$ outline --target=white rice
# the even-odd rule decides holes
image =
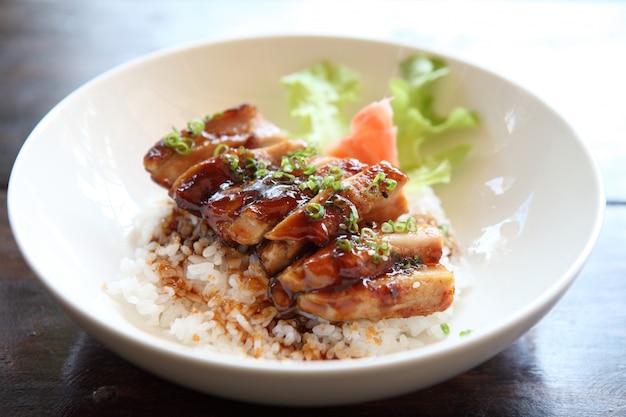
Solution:
[[[165,196],[138,218],[131,238],[135,250],[133,256],[121,260],[120,276],[104,285],[105,290],[117,299],[135,306],[137,312],[151,325],[162,329],[166,335],[195,348],[270,359],[313,360],[355,358],[381,355],[420,347],[447,337],[440,325],[449,321],[463,288],[470,285],[462,271],[458,269],[445,248],[441,263],[455,271],[456,290],[454,303],[448,310],[427,316],[375,321],[359,320],[338,324],[315,318],[279,319],[275,308],[268,298],[267,286],[269,281],[256,256],[222,244],[203,220],[175,208],[173,202]],[[425,187],[418,196],[411,196],[411,213],[428,213],[436,218],[440,224],[449,224],[439,200],[429,187]]]

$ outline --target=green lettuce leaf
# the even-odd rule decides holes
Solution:
[[[344,115],[343,106],[348,103],[356,101],[359,95],[359,87],[360,79],[358,74],[346,66],[323,61],[297,72],[292,73],[281,78],[281,83],[286,89],[286,98],[291,118],[299,119],[299,130],[290,135],[304,139],[319,149],[324,149],[329,143],[342,137],[349,132],[349,119]]]
[[[408,173],[412,183],[427,185],[450,182],[452,168],[464,159],[470,148],[467,144],[453,146],[433,155],[424,152],[425,145],[430,145],[434,142],[444,140],[442,134],[455,129],[474,127],[478,124],[477,114],[462,107],[454,108],[447,116],[441,116],[434,111],[434,83],[451,72],[444,60],[421,55],[413,55],[400,63],[401,78],[393,78],[389,83],[391,94],[394,98],[391,103],[394,113],[394,124],[398,127],[397,144],[401,169]],[[442,143],[436,143],[441,147]]]
[[[394,115],[394,124],[398,127],[397,142],[400,168],[409,175],[411,187],[450,182],[453,167],[465,158],[470,149],[468,144],[446,144],[444,133],[458,129],[478,126],[478,118],[475,113],[462,107],[453,108],[448,115],[438,115],[434,108],[436,82],[451,72],[444,60],[421,55],[413,55],[399,63],[400,77],[389,80],[389,90],[393,99],[391,103]],[[290,116],[299,121],[299,130],[289,136],[305,139],[319,149],[325,149],[328,144],[348,134],[350,118],[345,115],[344,105],[359,99],[360,78],[355,71],[344,65],[323,61],[302,70],[282,77],[281,82],[286,89],[286,98]]]

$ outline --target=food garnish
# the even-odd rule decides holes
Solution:
[[[348,125],[345,113],[345,104],[357,100],[359,93],[359,75],[349,67],[326,62],[319,63],[308,68],[283,77],[283,83],[286,87],[290,114],[301,121],[301,129],[296,135],[309,141],[331,154],[342,157],[351,156],[370,163],[378,158],[387,160],[408,174],[411,188],[449,182],[453,167],[463,161],[471,147],[467,144],[446,145],[446,134],[454,130],[476,127],[479,121],[476,113],[462,107],[456,107],[446,116],[439,115],[435,110],[435,94],[437,82],[452,72],[446,63],[441,59],[418,54],[407,57],[399,65],[400,76],[390,79],[389,85],[390,97],[364,107]],[[437,152],[426,152],[425,148],[437,148]]]
[[[443,245],[442,231],[438,227],[420,222],[409,216],[404,189],[412,175],[412,182],[421,186],[449,180],[451,167],[468,152],[468,145],[456,145],[432,156],[422,156],[421,145],[448,130],[476,125],[475,115],[463,108],[456,108],[446,117],[437,116],[433,107],[432,83],[450,72],[441,59],[415,55],[400,62],[401,77],[392,79],[388,85],[393,97],[369,104],[351,118],[348,132],[343,106],[358,98],[359,75],[346,66],[323,61],[282,78],[291,115],[301,122],[298,140],[277,134],[260,139],[258,126],[272,126],[248,103],[204,119],[188,121],[187,130],[168,134],[145,155],[144,164],[156,182],[167,188],[178,207],[204,219],[225,243],[232,246],[246,245],[249,251],[257,252],[270,281],[270,295],[281,315],[316,314],[331,320],[403,317],[445,310],[451,305],[454,293],[453,274],[439,264]],[[180,156],[194,154],[196,158],[181,159],[172,154],[162,155],[159,149],[162,145],[175,149]],[[167,182],[159,179],[163,165],[169,167]],[[425,281],[433,287],[425,294],[421,289]],[[277,127],[268,130],[280,133]]]
[[[401,62],[399,76],[389,83],[390,96],[366,105],[352,116],[348,112],[359,100],[359,75],[349,67],[325,61],[281,78],[291,115],[300,123],[297,132],[287,132],[264,118],[255,105],[245,103],[202,118],[188,120],[186,127],[166,134],[146,153],[143,163],[153,181],[168,191],[167,211],[148,221],[153,234],[141,230],[143,246],[137,247],[136,260],[126,262],[130,276],[121,283],[108,283],[107,292],[123,294],[151,324],[162,326],[180,340],[193,345],[221,346],[256,357],[302,359],[330,359],[367,356],[410,348],[451,333],[447,322],[458,284],[451,262],[460,252],[430,184],[449,181],[452,167],[463,159],[469,150],[468,144],[452,145],[443,133],[476,125],[477,117],[470,111],[458,107],[442,118],[434,112],[434,82],[450,72],[442,60],[416,55]],[[435,143],[444,150],[429,152]]]
[[[357,100],[360,83],[360,77],[356,72],[347,66],[326,61],[322,61],[309,67],[282,77],[281,82],[285,87],[287,103],[291,117],[299,121],[300,125],[298,131],[293,133],[293,136],[304,139],[318,147],[320,150],[346,133],[349,119],[345,114],[343,110],[346,105]]]
[[[306,142],[273,136],[269,142],[246,140],[247,145],[229,146],[224,141],[236,142],[229,136],[204,129],[203,145],[209,156],[201,161],[182,166],[187,159],[179,159],[180,174],[167,189],[177,206],[203,219],[223,242],[234,247],[247,246],[246,250],[257,254],[270,280],[270,296],[280,315],[311,314],[335,321],[404,317],[429,314],[447,309],[454,300],[454,274],[439,264],[443,249],[443,236],[437,227],[414,219],[399,219],[409,213],[404,189],[409,177],[384,159],[365,163],[354,158],[318,154]],[[244,105],[226,110],[241,126],[247,116],[249,126],[256,126],[255,119],[261,117],[253,106]],[[256,137],[255,130],[238,130],[236,135]],[[160,166],[149,161],[148,172],[158,171]],[[178,156],[171,154],[162,164]]]
[[[172,129],[174,130],[164,137],[163,142],[164,146],[174,149],[178,154],[182,155],[186,155],[191,153],[191,148],[193,145],[193,139],[189,137],[181,136],[180,132],[175,128]]]

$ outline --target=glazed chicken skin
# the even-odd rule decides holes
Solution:
[[[407,202],[401,189],[408,179],[405,174],[384,161],[376,165],[364,167],[360,172],[343,180],[340,190],[326,189],[314,196],[308,204],[293,211],[264,236],[270,241],[259,248],[261,261],[266,270],[272,275],[289,265],[291,259],[303,251],[310,242],[320,247],[327,243],[345,230],[358,229],[359,224],[394,219],[407,211]],[[325,214],[318,219],[312,219],[307,210],[313,205],[322,206]],[[383,182],[378,184],[377,178],[384,178]],[[393,188],[385,184],[393,184]]]
[[[400,311],[410,315],[419,315],[407,312],[440,311],[441,306],[448,306],[452,303],[454,294],[454,279],[452,273],[438,264],[443,252],[443,237],[438,227],[415,221],[403,232],[383,232],[379,229],[362,228],[360,234],[345,235],[293,263],[275,277],[271,285],[271,292],[276,307],[283,312],[301,310],[333,320],[345,320],[357,318],[396,318]],[[359,300],[358,315],[355,311],[355,300]],[[322,300],[327,300],[326,307],[322,306]]]
[[[377,233],[371,229],[362,229],[372,234],[370,238],[361,235],[353,236],[346,235],[319,249],[309,256],[301,258],[297,260],[276,276],[278,281],[291,292],[297,293],[320,289],[358,279],[371,279],[391,269],[398,260],[411,260],[419,259],[419,264],[433,265],[438,263],[442,253],[442,237],[438,228],[426,225],[419,225],[416,230],[404,233]]]
[[[341,321],[361,319],[379,319],[428,315],[438,311],[444,311],[452,304],[454,296],[454,278],[453,273],[440,265],[433,265],[385,274],[375,279],[366,279],[357,281],[345,287],[307,292],[297,298],[298,310],[334,321]]]
[[[199,214],[209,199],[219,191],[224,191],[227,187],[241,184],[248,179],[252,179],[260,166],[275,168],[285,154],[306,148],[306,144],[302,141],[285,140],[262,148],[249,149],[240,147],[234,148],[223,148],[224,152],[197,163],[186,169],[173,183],[169,189],[170,196],[175,200],[178,206],[195,214]],[[254,161],[254,166],[248,167],[250,161]],[[219,146],[228,146],[221,142]],[[213,153],[220,148],[215,147]]]
[[[242,146],[249,149],[263,147],[287,140],[281,130],[258,114],[257,108],[246,103],[239,106],[195,122],[200,125],[195,129],[191,128],[194,124],[190,121],[187,128],[177,132],[176,130],[155,144],[146,154],[143,161],[144,166],[156,183],[169,189],[178,177],[190,167],[213,156],[216,147],[222,144],[231,147]],[[186,139],[190,152],[177,152],[175,146],[166,146],[167,140],[172,137]]]
[[[254,200],[246,204],[245,202],[236,210],[237,216],[232,218],[228,228],[228,232],[231,238],[238,243],[248,245],[260,244],[266,238],[271,231],[275,231],[277,225],[286,216],[311,200],[313,193],[311,189],[300,186],[301,182],[295,182],[286,184],[281,182],[276,183],[274,178],[266,178],[250,183],[242,190],[257,189]],[[342,172],[342,176],[354,174],[364,166],[355,159],[342,159],[322,157],[309,159],[309,166],[315,167],[315,172],[319,175],[328,175],[329,170],[339,168]],[[205,212],[205,218],[212,215]],[[210,202],[207,207],[211,206]]]
[[[269,295],[281,316],[314,315],[333,321],[388,318],[430,314],[447,309],[454,299],[454,274],[439,263],[443,252],[444,237],[432,218],[426,215],[408,216],[408,205],[404,190],[408,176],[384,160],[371,166],[352,158],[339,158],[320,155],[303,141],[287,139],[278,128],[262,117],[253,105],[241,104],[161,139],[145,154],[144,165],[154,182],[167,189],[178,207],[204,219],[224,243],[257,254],[270,280]]]

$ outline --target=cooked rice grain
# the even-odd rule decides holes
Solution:
[[[120,276],[104,286],[108,293],[124,302],[134,305],[137,311],[150,325],[162,328],[166,335],[194,348],[271,359],[312,360],[356,358],[381,355],[420,347],[446,337],[440,325],[448,321],[453,313],[454,304],[448,310],[425,317],[416,317],[375,321],[361,320],[338,324],[311,317],[280,319],[267,294],[268,279],[255,255],[247,253],[244,248],[231,248],[221,243],[206,224],[196,217],[176,208],[169,198],[165,197],[137,219],[132,237],[135,250],[133,256],[121,260]],[[428,212],[443,223],[447,221],[437,198],[430,188],[424,188],[421,195],[413,199],[412,213]],[[441,262],[454,269],[457,289],[455,305],[462,288],[469,285],[461,271],[452,267],[445,252]]]

